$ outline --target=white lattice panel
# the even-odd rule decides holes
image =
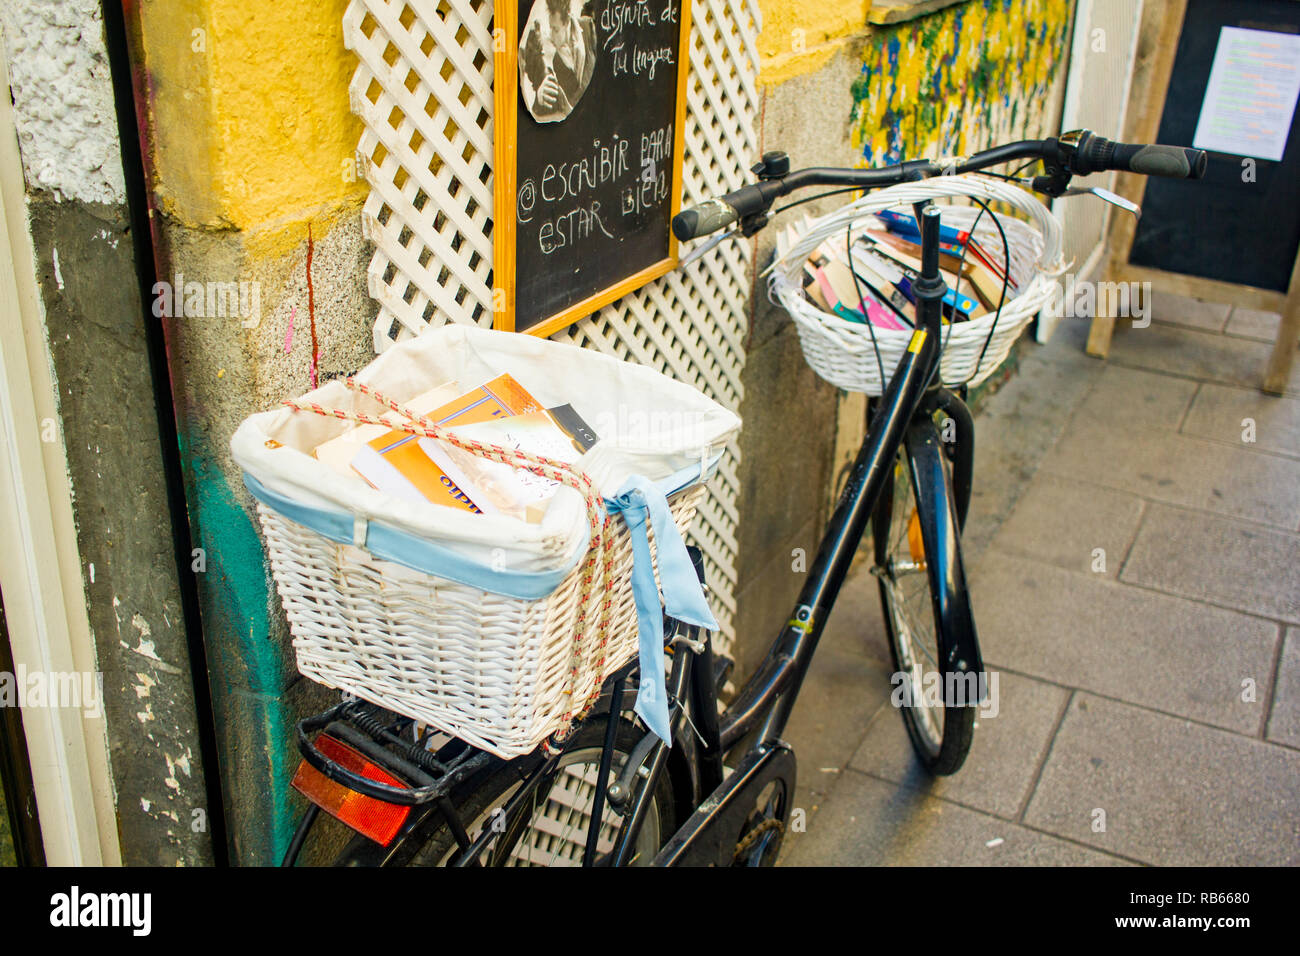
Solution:
[[[352,0],[344,16],[344,39],[360,60],[350,88],[352,108],[366,126],[358,147],[371,191],[363,211],[364,229],[377,248],[368,270],[368,288],[379,307],[374,334],[377,352],[432,325],[452,321],[492,325],[493,5],[491,0]],[[727,407],[738,411],[742,399],[743,331],[749,287],[750,245],[728,242],[685,269],[667,275],[554,336],[656,369],[696,386]],[[759,17],[756,0],[694,0],[685,138],[684,201],[687,205],[738,187],[759,149],[754,123],[760,106],[756,82]],[[692,535],[705,554],[724,649],[732,643],[735,605],[738,448],[731,446],[696,521]]]

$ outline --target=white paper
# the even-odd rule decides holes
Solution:
[[[1196,148],[1275,161],[1283,158],[1300,88],[1300,35],[1224,26],[1221,31],[1193,143]]]

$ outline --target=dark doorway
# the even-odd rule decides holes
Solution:
[[[20,709],[15,702],[11,707],[0,699],[0,866],[41,866],[45,863],[36,803]],[[8,635],[2,595],[0,595],[0,674],[13,675],[15,671]]]

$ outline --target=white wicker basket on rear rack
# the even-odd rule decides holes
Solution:
[[[882,395],[881,365],[887,381],[906,348],[913,332],[860,324],[827,313],[808,299],[802,288],[804,262],[826,239],[844,241],[847,231],[875,212],[896,208],[910,212],[913,202],[967,196],[1010,205],[1029,219],[1029,223],[995,209],[1010,246],[1010,275],[1017,288],[999,310],[972,320],[944,326],[941,372],[945,385],[979,384],[1003,362],[1022,330],[1049,301],[1052,279],[1061,272],[1061,227],[1048,208],[1027,191],[995,179],[969,174],[941,177],[880,189],[813,222],[794,244],[769,267],[769,296],[789,313],[796,324],[805,359],[822,378],[845,390]],[[1005,254],[1000,232],[989,213],[985,213],[974,230],[979,244],[1000,264]],[[969,230],[981,211],[979,206],[944,205],[942,223]]]
[[[290,627],[298,667],[303,676],[414,718],[505,758],[526,753],[568,722],[607,677],[638,654],[638,615],[632,589],[633,548],[623,517],[613,515],[609,551],[588,567],[592,539],[582,493],[566,486],[557,490],[540,524],[400,500],[371,487],[358,476],[342,476],[313,457],[314,448],[351,428],[347,415],[378,415],[388,410],[380,401],[334,380],[294,401],[297,406],[255,414],[243,422],[231,440],[232,454],[257,502],[274,578]],[[574,465],[607,501],[634,475],[655,483],[666,494],[673,521],[684,537],[725,447],[739,429],[740,419],[692,387],[657,372],[589,350],[523,335],[448,324],[394,345],[355,377],[355,382],[402,403],[438,382],[479,383],[509,372],[545,407],[568,403],[602,438]],[[660,560],[656,541],[649,540],[653,562]]]
[[[502,595],[377,559],[365,549],[333,541],[260,503],[256,507],[266,541],[274,580],[290,625],[298,670],[309,679],[413,718],[499,756],[510,758],[530,751],[557,729],[571,699],[581,700],[637,654],[637,615],[630,584],[632,553],[628,532],[619,521],[615,535],[608,644],[602,652],[585,654],[577,681],[570,692],[569,667],[574,641],[583,639],[594,652],[594,613],[584,628],[578,621],[584,566],[575,567],[554,592],[536,601]],[[685,536],[706,488],[698,483],[669,498],[675,523]]]

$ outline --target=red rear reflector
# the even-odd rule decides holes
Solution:
[[[412,807],[393,804],[358,793],[326,777],[304,760],[299,766],[292,781],[292,786],[319,807],[356,831],[382,845],[390,843],[408,817]],[[315,742],[316,748],[329,759],[352,772],[378,783],[409,789],[408,785],[349,746],[322,733]]]

